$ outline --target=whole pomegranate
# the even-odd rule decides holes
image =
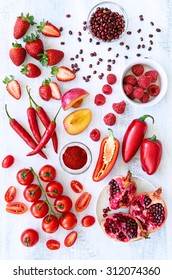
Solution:
[[[132,174],[129,170],[126,176],[122,176],[116,177],[110,181],[108,185],[109,203],[109,208],[115,210],[119,208],[124,208],[129,207],[133,198],[135,195],[137,190],[137,186],[135,181],[134,181],[132,177]]]
[[[167,209],[165,203],[161,197],[162,193],[162,188],[160,187],[154,192],[145,192],[141,193],[134,198],[130,206],[130,207],[129,211],[132,216],[139,219],[142,225],[144,231],[148,233],[148,234],[153,232],[161,228],[164,224],[166,220],[167,216]]]
[[[101,221],[101,226],[106,235],[116,241],[125,242],[129,242],[137,240],[142,238],[146,238],[148,236],[144,232],[141,224],[138,219],[133,217],[129,214],[128,214],[120,212],[119,213],[115,213],[107,216],[106,218]]]

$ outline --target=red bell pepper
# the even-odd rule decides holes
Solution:
[[[140,152],[140,158],[143,171],[144,171],[149,175],[150,175],[154,174],[157,170],[159,166],[162,156],[162,146],[161,142],[157,139],[155,135],[154,135],[150,138],[145,138],[142,143],[141,145]]]
[[[109,130],[109,136],[104,138],[101,143],[100,147],[99,154],[96,166],[92,177],[95,182],[101,181],[103,179],[109,174],[115,164],[116,161],[118,156],[120,145],[119,141],[115,138],[111,129],[107,129]]]
[[[154,119],[152,116],[148,115],[144,115],[137,119],[135,119],[133,120],[128,127],[125,133],[123,138],[122,149],[122,153],[123,159],[125,162],[129,162],[136,153],[139,148],[144,137],[146,133],[147,129],[147,124],[145,121],[145,119],[149,117],[152,118],[154,124]]]

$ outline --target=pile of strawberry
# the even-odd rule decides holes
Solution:
[[[143,64],[136,64],[132,66],[131,70],[131,74],[128,74],[124,77],[123,82],[123,87],[124,91],[128,97],[132,100],[135,100],[143,102],[141,103],[146,103],[152,98],[156,96],[160,93],[160,88],[158,82],[158,77],[159,75],[157,71],[152,69],[146,70]]]

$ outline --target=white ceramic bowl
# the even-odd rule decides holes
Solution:
[[[123,71],[120,83],[121,91],[125,100],[131,104],[135,106],[143,107],[147,107],[152,106],[156,104],[161,101],[161,100],[164,96],[166,94],[168,83],[167,76],[164,70],[160,64],[153,60],[145,58],[141,59],[135,59],[131,61]],[[145,70],[144,72],[148,71],[149,70],[155,70],[159,73],[158,78],[156,84],[159,85],[160,89],[160,93],[156,96],[149,98],[149,100],[147,103],[143,103],[138,99],[130,99],[126,94],[124,91],[123,86],[123,80],[126,75],[130,74],[134,75],[133,74],[131,70],[132,66],[136,65],[137,64],[141,64],[144,66]]]

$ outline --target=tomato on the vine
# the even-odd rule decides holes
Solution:
[[[75,209],[77,212],[81,212],[85,210],[88,206],[92,197],[91,194],[87,193],[89,192],[84,192],[84,193],[80,195],[78,199],[76,200],[75,205]]]
[[[70,247],[73,246],[76,240],[78,235],[76,231],[73,231],[71,232],[66,236],[64,240],[64,244],[66,247]]]
[[[61,183],[57,181],[53,181],[49,182],[46,186],[46,190],[47,196],[51,197],[52,198],[56,198],[60,196],[61,196],[61,195],[63,192],[63,187]]]
[[[7,190],[4,196],[6,202],[12,202],[14,199],[16,195],[16,187],[12,186],[10,186]]]
[[[46,182],[50,182],[54,180],[56,176],[56,169],[51,165],[47,165],[49,164],[45,165],[39,170],[39,176],[42,181]]]
[[[5,168],[9,168],[14,162],[14,157],[11,155],[7,155],[2,161],[2,167]]]
[[[60,242],[56,240],[52,239],[49,239],[46,243],[47,248],[51,250],[58,250],[60,247]]]
[[[27,168],[22,168],[24,169],[19,170],[16,177],[17,177],[17,180],[19,184],[24,185],[28,185],[32,183],[34,179],[34,176],[31,170]]]
[[[57,212],[58,211],[60,213],[64,213],[69,212],[72,207],[72,201],[69,196],[63,195],[57,198],[56,199],[54,202],[54,206]]]
[[[9,202],[6,206],[6,211],[12,214],[24,214],[28,209],[27,205],[23,204],[25,203],[19,202]]]
[[[51,214],[46,216],[45,216],[42,221],[42,228],[45,232],[50,233],[54,233],[56,230],[57,232],[57,230],[59,226],[59,222],[57,217]]]
[[[47,216],[47,214],[49,210],[49,208],[47,204],[44,200],[39,200],[35,202],[31,205],[30,210],[32,215],[37,218],[43,218],[46,214]]]
[[[27,229],[24,231],[23,232],[21,235],[21,241],[24,246],[31,247],[35,245],[36,245],[39,240],[39,235],[37,231],[31,228]]]
[[[83,187],[81,183],[80,182],[76,180],[72,180],[70,183],[72,190],[76,193],[81,193],[83,191]]]
[[[95,222],[95,218],[93,216],[89,215],[85,216],[84,216],[81,221],[81,222],[84,227],[88,227],[92,226]]]
[[[30,184],[24,189],[23,194],[25,199],[29,202],[34,202],[38,201],[42,194],[42,192],[40,188],[37,184]]]
[[[77,219],[76,215],[72,212],[67,212],[69,213],[62,214],[64,215],[60,217],[59,222],[62,227],[67,230],[72,230],[77,224]]]

